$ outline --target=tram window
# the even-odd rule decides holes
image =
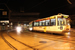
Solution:
[[[42,25],[40,20],[39,25],[40,27]]]
[[[65,22],[64,21],[60,21],[60,25],[65,25]]]
[[[58,27],[60,25],[58,20],[57,24],[58,22]]]
[[[70,24],[69,20],[66,20],[66,24],[69,25],[70,25]]]
[[[60,18],[58,18],[58,25],[66,25],[65,21],[66,23],[66,19]]]
[[[46,25],[45,20],[42,22],[42,26],[45,26]]]
[[[50,24],[50,20],[46,20],[46,26],[49,26]]]
[[[58,25],[59,27],[60,23],[61,18],[58,18]]]
[[[40,24],[38,22],[34,22],[34,26],[38,26]]]
[[[32,27],[32,24],[30,24],[29,27]]]
[[[44,21],[40,21],[39,24],[39,26],[45,26],[45,19]]]
[[[56,25],[56,23],[55,19],[51,19],[51,26]]]
[[[63,25],[66,25],[66,20],[63,20]]]

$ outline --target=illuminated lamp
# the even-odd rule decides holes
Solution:
[[[62,16],[57,16],[60,17]]]
[[[46,18],[43,18],[43,20],[46,20]]]
[[[34,22],[39,22],[37,20]]]
[[[68,16],[64,16],[64,18],[68,18]]]
[[[43,20],[42,18],[41,21]]]
[[[54,17],[50,17],[50,19],[56,18]]]
[[[49,20],[51,18],[46,18]]]
[[[37,20],[40,21],[42,20]]]
[[[36,20],[36,22],[40,21],[42,20]]]
[[[37,19],[37,21],[38,21],[38,20]]]

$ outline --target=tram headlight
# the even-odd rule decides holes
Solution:
[[[32,31],[32,28],[29,28],[30,31]]]

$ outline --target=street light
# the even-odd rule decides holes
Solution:
[[[69,4],[72,4],[71,1],[67,0]]]

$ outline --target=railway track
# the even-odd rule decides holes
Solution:
[[[45,38],[45,36],[38,35],[37,38],[41,38],[51,40],[55,41],[59,41],[56,39],[57,40],[49,39],[51,37],[47,37]],[[25,34],[25,35],[35,37],[33,32],[33,35],[29,34]],[[39,44],[41,45],[32,46],[35,47],[39,46],[44,44],[43,43]],[[48,42],[46,43],[48,43],[52,42],[50,41]],[[11,36],[13,38],[10,34],[9,36]],[[62,40],[61,42],[63,42]],[[29,31],[29,33],[30,33],[30,32]],[[15,39],[15,38],[14,37],[14,39]],[[60,38],[59,37],[59,39],[60,39]]]
[[[4,40],[6,44],[14,50],[17,50],[17,48],[16,48],[6,40],[2,34],[1,32],[1,36],[3,40]]]
[[[57,40],[60,39],[60,42],[65,42],[62,40],[64,39],[62,38],[67,39],[66,41],[68,41],[68,39],[67,37],[63,36],[59,38],[56,37],[55,39],[49,39],[51,38],[55,38],[53,37],[41,35],[37,33],[37,38],[42,38],[55,41],[59,41]],[[27,32],[30,33],[35,34],[37,32]],[[25,35],[32,36],[34,37],[34,35],[28,34]],[[73,41],[75,41],[75,40],[70,40]],[[71,43],[73,42],[69,42]],[[73,44],[75,44],[74,42]]]
[[[33,46],[34,47],[36,48],[38,46],[44,45],[44,43],[41,43],[41,44]],[[8,33],[9,36],[15,40],[17,40],[9,34]],[[36,50],[40,50],[40,48],[38,49],[33,49]],[[49,43],[53,41],[48,41],[50,42],[46,42]],[[32,35],[27,35],[27,36],[31,36]],[[39,38],[41,37],[36,37]],[[21,41],[20,43],[22,43]],[[54,44],[53,42],[52,44]],[[48,46],[50,46],[49,44]],[[45,45],[44,47],[46,47]],[[32,36],[32,37],[33,37],[34,36]],[[24,45],[25,45],[25,44],[24,43]]]
[[[8,31],[7,34],[7,35],[14,40],[25,46],[27,46],[27,47],[32,49],[35,50],[40,50],[33,47],[22,42],[16,39],[9,35]],[[11,43],[7,41],[3,35],[3,33],[1,33],[1,36],[3,40],[4,40],[6,44],[14,50],[18,50],[18,48],[14,47]]]
[[[40,38],[41,37],[42,38],[43,37],[45,39],[52,40],[49,38],[54,38],[54,37],[43,35],[45,34],[41,35],[43,34],[39,34],[35,32],[27,32],[30,33],[34,34],[33,35],[29,34],[25,34],[27,35],[30,36],[28,35],[34,36],[35,33],[36,33],[37,37]],[[59,38],[56,37],[56,39],[61,39],[65,36],[63,36]]]
[[[37,49],[36,47],[44,44],[42,42],[40,45],[32,46],[26,44],[16,39],[9,34],[9,32],[7,32],[7,35],[16,41],[24,45],[25,46],[26,46],[33,49],[34,50],[40,50],[42,48]],[[37,34],[37,39],[38,38],[42,38],[55,41],[59,41],[57,40],[63,38],[63,36],[59,38],[54,39],[50,39],[50,37],[49,36],[45,36],[43,35]],[[30,34],[25,34],[25,35],[34,37],[34,35],[36,35],[35,33],[37,32],[32,33],[34,32],[29,32],[28,33]],[[13,46],[14,47],[10,46],[12,44],[9,45],[12,49],[17,50],[17,48],[16,48]],[[48,46],[45,46],[41,48],[47,47]],[[31,33],[33,34],[31,35],[30,33]],[[3,38],[5,39],[4,36]],[[49,43],[52,41],[48,42]],[[60,41],[63,42],[65,41]],[[56,43],[51,43],[54,44]],[[3,35],[2,34],[2,36],[3,36]],[[54,37],[54,36],[53,35],[53,37]],[[52,37],[51,36],[51,38],[52,38]],[[9,42],[8,41],[8,43],[9,43]],[[75,43],[74,42],[74,44],[75,44]],[[50,45],[49,44],[49,46],[50,46]]]
[[[58,41],[59,38],[60,39],[65,37],[57,38],[56,39],[56,40],[50,39],[47,35],[46,38],[44,38],[46,37],[37,33],[37,38],[42,38],[55,41]],[[57,43],[53,43],[46,46],[44,46],[40,48],[38,49],[41,50],[54,44],[55,44]],[[74,42],[69,42],[67,38],[67,42],[66,40],[67,43],[75,44]],[[34,38],[34,36],[30,34],[25,34],[28,36],[33,36]],[[29,32],[34,34],[37,32],[35,32],[33,33],[34,32]],[[60,42],[64,42],[66,41],[59,41]],[[37,45],[36,47],[39,46],[41,45]],[[52,42],[47,42],[50,43]],[[60,43],[59,45],[61,46]],[[42,45],[44,44],[40,44]],[[54,38],[54,37],[53,36],[53,38]],[[73,40],[72,39],[72,41],[73,41]],[[74,41],[75,41],[75,40],[74,39]],[[74,48],[73,47],[73,49],[74,49]]]

